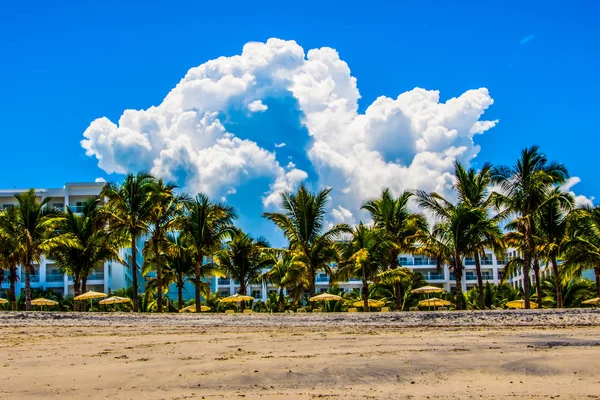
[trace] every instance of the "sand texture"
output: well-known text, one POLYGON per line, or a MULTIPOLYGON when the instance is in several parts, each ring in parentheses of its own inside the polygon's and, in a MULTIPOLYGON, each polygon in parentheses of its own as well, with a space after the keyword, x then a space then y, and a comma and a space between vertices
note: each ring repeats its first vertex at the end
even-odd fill
POLYGON ((0 313, 0 399, 72 399, 101 398, 124 399, 232 399, 300 399, 491 398, 495 399, 514 398, 600 398, 600 310, 533 310, 476 312, 260 315, 185 315, 70 313, 0 313))

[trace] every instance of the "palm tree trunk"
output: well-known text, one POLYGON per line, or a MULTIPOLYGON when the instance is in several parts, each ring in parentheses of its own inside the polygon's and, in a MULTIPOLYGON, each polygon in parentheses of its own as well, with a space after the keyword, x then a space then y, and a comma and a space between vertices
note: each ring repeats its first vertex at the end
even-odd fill
POLYGON ((282 287, 280 287, 279 296, 279 312, 284 312, 285 302, 284 292, 284 288, 282 287))
POLYGON ((178 300, 179 308, 180 310, 183 306, 183 297, 182 293, 183 289, 183 284, 178 283, 177 285, 178 295, 178 300))
POLYGON ((523 272, 524 278, 523 282, 524 296, 524 309, 530 309, 530 277, 529 277, 531 266, 531 239, 529 233, 529 231, 526 227, 525 232, 525 238, 523 260, 523 272))
MULTIPOLYGON (((86 293, 87 291, 87 275, 83 274, 85 275, 81 278, 81 289, 82 293, 86 293)), ((86 311, 87 305, 87 301, 82 301, 80 305, 80 310, 82 311, 86 311)))
POLYGON ((160 258, 158 252, 158 244, 155 240, 153 244, 154 248, 154 253, 156 261, 156 272, 157 294, 157 312, 162 314, 163 299, 162 276, 162 274, 160 262, 160 258))
POLYGON ((456 310, 463 310, 462 299, 463 294, 462 289, 462 277, 463 267, 461 266, 455 266, 454 271, 453 271, 455 276, 456 286, 456 310))
POLYGON ((9 300, 11 303, 11 307, 13 311, 17 311, 16 294, 16 287, 15 289, 17 278, 17 268, 18 267, 14 266, 10 268, 9 281, 10 285, 9 292, 9 300))
POLYGON ((195 277, 195 294, 196 310, 197 314, 201 312, 201 295, 200 297, 201 281, 202 265, 203 255, 198 253, 198 257, 196 262, 195 277))
POLYGON ((363 278, 362 296, 363 298, 363 307, 365 312, 369 312, 370 311, 369 307, 368 298, 368 287, 366 279, 363 278))
MULTIPOLYGON (((76 297, 81 294, 81 288, 80 281, 78 277, 73 277, 74 289, 74 297, 76 297)), ((74 311, 79 311, 80 309, 79 304, 80 306, 79 301, 74 301, 73 307, 74 305, 74 311)))
POLYGON ((132 287, 133 291, 132 296, 133 308, 133 312, 139 312, 138 295, 137 270, 137 256, 136 239, 137 239, 136 235, 132 234, 131 237, 131 245, 132 261, 131 265, 132 277, 132 287))
POLYGON ((316 292, 315 282, 316 278, 316 269, 312 266, 311 265, 310 272, 310 282, 309 286, 310 296, 311 297, 315 296, 316 292))
MULTIPOLYGON (((404 295, 401 281, 400 280, 394 283, 395 299, 395 306, 396 310, 401 311, 403 310, 403 305, 404 295)), ((391 259, 390 264, 390 269, 395 269, 400 268, 400 265, 398 259, 399 254, 394 252, 391 259)))
POLYGON ((540 308, 542 307, 541 302, 542 302, 543 294, 541 289, 540 272, 540 268, 538 260, 536 255, 536 257, 534 257, 534 262, 533 266, 536 283, 536 287, 537 301, 538 307, 540 308))
POLYGON ((482 310, 486 308, 485 305, 485 297, 482 277, 480 257, 478 252, 475 252, 474 257, 478 286, 479 308, 480 309, 482 310))
POLYGON ((596 292, 596 293, 599 298, 600 296, 600 268, 596 268, 594 269, 595 273, 596 292))
MULTIPOLYGON (((243 279, 241 280, 240 281, 240 287, 239 294, 242 295, 246 295, 247 289, 244 282, 243 283, 243 279)), ((246 302, 244 301, 242 301, 240 305, 240 310, 243 312, 245 310, 246 306, 246 302)))
POLYGON ((557 304, 557 308, 562 308, 563 306, 562 289, 562 284, 561 282, 559 270, 556 258, 556 254, 553 253, 551 259, 553 272, 555 280, 556 300, 557 304))
POLYGON ((27 264, 29 265, 24 266, 25 270, 25 303, 26 311, 30 311, 32 310, 31 301, 31 280, 30 275, 33 268, 32 264, 27 264))

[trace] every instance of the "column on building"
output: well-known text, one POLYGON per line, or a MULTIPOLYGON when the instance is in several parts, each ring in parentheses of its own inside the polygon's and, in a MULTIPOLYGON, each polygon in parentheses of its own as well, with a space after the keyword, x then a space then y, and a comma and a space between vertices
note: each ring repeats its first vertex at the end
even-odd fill
POLYGON ((265 283, 264 279, 261 285, 261 300, 264 302, 268 301, 267 300, 268 294, 266 281, 265 283))
POLYGON ((108 270, 109 270, 108 266, 108 262, 105 262, 104 265, 104 293, 108 293, 109 287, 109 277, 108 270))

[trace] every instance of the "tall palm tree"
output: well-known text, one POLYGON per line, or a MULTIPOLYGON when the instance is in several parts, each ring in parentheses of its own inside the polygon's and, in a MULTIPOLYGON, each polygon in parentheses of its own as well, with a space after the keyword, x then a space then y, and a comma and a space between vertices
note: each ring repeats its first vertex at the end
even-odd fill
MULTIPOLYGON (((217 252, 215 258, 218 268, 226 275, 239 283, 239 294, 246 295, 247 289, 251 283, 257 280, 262 273, 263 269, 271 265, 272 259, 264 253, 269 247, 269 242, 264 238, 254 238, 240 230, 236 230, 232 236, 231 240, 225 243, 224 248, 217 252)), ((242 310, 244 309, 245 303, 242 303, 242 310)))
POLYGON ((317 193, 312 193, 302 184, 295 193, 289 192, 282 193, 281 207, 284 213, 263 213, 263 217, 267 218, 279 227, 288 241, 290 250, 294 251, 298 256, 298 260, 305 263, 309 282, 309 289, 311 297, 315 295, 315 281, 317 271, 322 270, 329 271, 329 265, 336 260, 336 252, 334 246, 335 240, 344 234, 350 232, 351 228, 345 224, 337 224, 325 232, 325 224, 326 206, 331 189, 325 189, 317 193))
POLYGON ((173 183, 166 183, 160 178, 153 187, 154 194, 153 195, 154 200, 151 206, 150 214, 149 237, 145 244, 143 251, 144 257, 145 271, 154 270, 156 273, 157 311, 162 313, 163 299, 163 291, 165 286, 165 282, 162 275, 165 262, 165 247, 167 244, 167 233, 177 227, 178 219, 182 214, 185 197, 181 195, 175 195, 174 190, 178 187, 173 183))
MULTIPOLYGON (((484 215, 488 215, 492 204, 493 198, 488 191, 491 181, 491 164, 485 163, 478 172, 473 168, 466 169, 460 162, 455 161, 455 175, 456 179, 455 188, 457 192, 459 201, 470 207, 477 208, 484 212, 484 215)), ((478 298, 479 308, 484 310, 485 306, 485 298, 480 255, 484 254, 485 248, 490 248, 498 254, 503 250, 502 234, 498 224, 505 216, 503 212, 497 215, 488 217, 487 221, 482 221, 482 225, 485 223, 488 229, 483 230, 482 235, 475 237, 472 243, 473 255, 476 269, 478 298)))
POLYGON ((500 186, 500 191, 495 196, 496 206, 514 214, 519 220, 518 224, 523 234, 524 241, 523 260, 525 308, 530 308, 530 289, 529 276, 534 248, 535 223, 534 219, 541 206, 550 200, 549 193, 554 192, 554 187, 563 184, 569 176, 566 168, 563 164, 555 162, 549 162, 545 155, 541 154, 537 145, 522 150, 521 155, 516 164, 512 167, 504 166, 493 168, 491 172, 492 182, 500 186))
MULTIPOLYGON (((416 240, 424 232, 428 231, 428 225, 425 217, 421 214, 411 212, 409 208, 409 202, 414 193, 407 191, 400 194, 399 198, 394 198, 389 189, 385 189, 379 198, 369 201, 361 208, 369 212, 374 222, 375 227, 385 232, 391 239, 392 246, 389 252, 389 259, 388 264, 390 269, 396 269, 400 267, 399 258, 400 254, 414 252, 416 240)), ((401 311, 404 297, 402 291, 402 284, 399 279, 394 283, 396 303, 396 309, 401 311)))
POLYGON ((595 277, 596 294, 600 297, 600 205, 592 208, 590 207, 574 210, 569 218, 567 230, 568 238, 565 244, 564 258, 562 275, 563 283, 575 277, 580 277, 583 271, 589 269, 594 269, 595 277))
POLYGON ((13 238, 15 246, 14 250, 19 256, 22 267, 25 272, 25 296, 26 310, 31 311, 31 273, 35 271, 33 264, 39 261, 42 254, 51 252, 55 248, 61 246, 76 246, 71 235, 65 234, 57 234, 56 229, 58 225, 64 218, 58 210, 48 205, 52 198, 46 198, 38 202, 34 188, 20 194, 15 194, 18 204, 17 208, 14 212, 6 214, 0 220, 0 230, 6 235, 13 238))
POLYGON ((284 290, 287 288, 294 288, 291 297, 297 302, 301 297, 309 285, 304 263, 299 262, 293 252, 289 251, 285 251, 281 256, 274 254, 270 254, 271 259, 270 263, 272 267, 260 276, 259 281, 276 286, 279 291, 278 303, 279 305, 279 312, 284 312, 285 300, 284 290))
MULTIPOLYGON (((538 248, 538 252, 551 264, 555 282, 556 308, 563 308, 562 287, 562 279, 558 263, 558 258, 563 252, 567 239, 567 226, 568 214, 574 206, 574 199, 568 193, 565 200, 562 205, 558 200, 559 194, 553 192, 551 201, 542 206, 536 220, 536 225, 537 237, 539 241, 538 248)), ((542 293, 538 292, 538 298, 542 293)))
POLYGON ((486 231, 490 229, 488 217, 482 209, 472 207, 461 201, 456 206, 436 193, 428 194, 422 191, 417 191, 418 203, 421 207, 431 212, 438 221, 434 226, 432 232, 421 239, 422 245, 418 251, 436 259, 439 269, 443 264, 447 264, 454 274, 456 282, 456 308, 459 310, 463 308, 462 299, 462 277, 464 269, 464 257, 474 252, 473 243, 481 243, 481 238, 486 236, 486 231))
POLYGON ((167 233, 164 245, 165 261, 163 273, 163 279, 165 283, 173 283, 177 286, 178 302, 178 307, 182 308, 184 303, 183 298, 183 290, 188 278, 195 274, 195 263, 193 255, 186 244, 183 235, 172 233, 167 233))
POLYGON ((209 197, 203 194, 198 194, 194 200, 185 203, 186 212, 181 221, 181 233, 195 261, 195 290, 196 312, 201 312, 201 292, 203 272, 203 263, 204 257, 212 256, 221 246, 223 242, 226 238, 230 237, 234 230, 232 223, 237 216, 231 206, 224 204, 212 202, 209 197))
POLYGON ((150 220, 154 204, 156 200, 156 179, 147 173, 141 172, 136 175, 128 173, 121 185, 111 184, 104 187, 101 196, 107 199, 106 209, 109 215, 109 229, 116 234, 125 236, 129 239, 131 248, 131 267, 133 294, 132 300, 134 313, 138 311, 138 284, 137 280, 138 268, 137 258, 138 250, 136 243, 138 239, 149 231, 150 220))
POLYGON ((119 249, 126 244, 124 236, 115 233, 110 235, 106 229, 107 215, 102 211, 100 199, 93 199, 85 202, 80 213, 76 213, 67 205, 64 219, 57 225, 56 230, 59 234, 71 236, 75 246, 59 246, 54 248, 48 253, 48 257, 54 261, 61 272, 73 276, 74 292, 76 296, 86 291, 87 276, 99 265, 110 260, 122 261, 119 256, 119 249))
MULTIPOLYGON (((14 242, 14 238, 0 231, 0 284, 6 280, 9 282, 9 292, 8 299, 11 304, 11 309, 16 310, 16 299, 15 286, 18 279, 17 272, 17 268, 20 261, 19 258, 19 253, 15 251, 16 247, 16 243, 14 242)), ((0 214, 0 219, 4 218, 8 214, 16 212, 16 208, 9 208, 0 214)))
POLYGON ((341 260, 334 276, 336 281, 347 281, 354 276, 360 276, 362 281, 362 292, 361 294, 364 305, 364 311, 368 311, 369 307, 368 303, 369 285, 374 281, 378 274, 386 270, 389 260, 390 248, 394 245, 385 232, 373 227, 366 226, 362 222, 352 231, 352 237, 349 241, 338 243, 341 260))

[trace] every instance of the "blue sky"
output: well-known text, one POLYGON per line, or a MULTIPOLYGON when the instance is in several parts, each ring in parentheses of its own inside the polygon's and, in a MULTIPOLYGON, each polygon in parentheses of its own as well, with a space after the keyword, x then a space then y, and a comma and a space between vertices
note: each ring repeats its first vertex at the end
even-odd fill
MULTIPOLYGON (((497 1, 299 2, 132 2, 83 0, 78 2, 13 2, 3 5, 0 14, 0 70, 2 141, 0 187, 60 186, 66 181, 84 181, 102 177, 118 181, 120 175, 100 170, 97 158, 87 156, 79 141, 93 120, 104 116, 116 124, 125 110, 144 110, 159 105, 190 69, 218 57, 240 55, 245 43, 276 38, 295 41, 305 52, 322 47, 334 48, 357 81, 359 115, 380 96, 395 97, 416 87, 440 91, 440 103, 474 89, 487 88, 494 104, 487 106, 480 120, 500 122, 472 140, 481 148, 475 158, 471 149, 466 156, 475 167, 485 161, 512 165, 522 147, 537 144, 553 159, 562 160, 581 181, 572 189, 578 194, 600 198, 596 175, 597 142, 596 118, 599 102, 598 3, 591 1, 549 1, 541 8, 538 1, 497 1)), ((309 149, 319 139, 303 125, 307 108, 300 97, 290 95, 290 87, 272 83, 273 76, 258 77, 253 91, 228 97, 217 117, 226 131, 275 155, 275 161, 247 160, 253 167, 228 181, 204 183, 219 197, 224 196, 243 213, 243 225, 254 233, 272 235, 272 230, 256 216, 267 207, 260 198, 280 176, 286 184, 298 183, 304 177, 314 187, 336 183, 360 186, 356 172, 341 171, 310 158, 309 149), (248 112, 248 102, 255 98, 267 106, 267 111, 248 112), (275 148, 274 143, 286 143, 287 147, 275 148), (293 169, 295 177, 282 176, 293 169), (295 168, 286 165, 291 159, 295 168)), ((156 159, 129 148, 116 153, 114 164, 126 169, 151 168, 156 159)), ((205 169, 195 170, 187 163, 173 163, 182 153, 164 161, 163 170, 196 189, 194 174, 205 176, 205 169)), ((352 199, 334 195, 332 206, 341 206, 333 220, 344 220, 345 209, 359 219, 356 206, 372 186, 351 193, 352 199)), ((399 145, 387 152, 381 142, 372 144, 388 163, 409 163, 418 150, 405 152, 402 138, 399 145)), ((383 143, 396 143, 393 133, 386 132, 383 143)), ((336 140, 324 139, 330 146, 347 135, 343 129, 336 140)), ((103 147, 96 154, 112 151, 103 147)), ((171 129, 171 139, 179 133, 171 129)))

